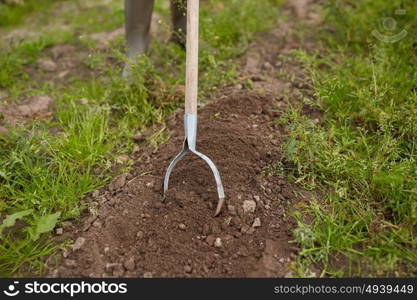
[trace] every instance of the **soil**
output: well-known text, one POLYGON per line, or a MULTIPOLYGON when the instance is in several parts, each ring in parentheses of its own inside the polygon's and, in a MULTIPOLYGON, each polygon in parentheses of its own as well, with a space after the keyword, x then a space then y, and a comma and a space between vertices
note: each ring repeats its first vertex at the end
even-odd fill
POLYGON ((294 224, 284 216, 287 206, 297 200, 292 192, 294 188, 280 176, 268 174, 268 167, 280 159, 276 148, 280 142, 280 128, 271 122, 279 116, 273 111, 279 101, 272 96, 261 96, 255 93, 242 92, 230 95, 226 98, 213 102, 200 111, 199 124, 198 149, 210 157, 218 167, 221 174, 226 193, 226 204, 218 218, 213 217, 217 197, 213 175, 202 160, 190 155, 178 164, 171 176, 170 189, 164 203, 161 192, 163 175, 168 163, 182 147, 182 117, 177 113, 170 121, 174 129, 173 138, 154 153, 142 153, 133 173, 118 177, 98 196, 95 204, 97 216, 86 220, 75 236, 86 240, 81 248, 68 254, 62 266, 49 275, 68 277, 77 276, 99 277, 103 276, 210 277, 285 276, 288 272, 287 266, 298 250, 289 243, 294 224), (256 206, 255 211, 244 211, 244 203, 256 206))
MULTIPOLYGON (((36 119, 52 119, 52 112, 54 100, 48 96, 42 95, 28 97, 19 105, 12 102, 0 102, 0 128, 4 128, 3 134, 9 133, 7 127, 16 127, 20 126, 29 120, 36 119), (5 127, 1 126, 5 124, 5 127)), ((0 133, 1 136, 1 130, 0 133)))
POLYGON ((162 180, 168 163, 181 150, 183 141, 183 111, 177 111, 166 122, 171 140, 155 148, 151 142, 143 142, 147 136, 141 137, 142 145, 130 156, 136 162, 131 172, 118 176, 106 187, 92 193, 88 215, 78 223, 60 228, 60 239, 72 238, 74 244, 48 260, 47 277, 277 277, 292 276, 290 265, 297 258, 298 248, 291 242, 295 223, 287 214, 288 210, 308 196, 299 193, 298 188, 270 169, 282 158, 279 149, 286 129, 274 122, 279 118, 279 112, 285 109, 288 98, 298 98, 301 84, 276 77, 277 70, 285 70, 294 75, 298 68, 285 60, 277 60, 278 54, 288 54, 293 50, 301 47, 291 28, 297 21, 297 15, 309 19, 310 12, 300 10, 309 8, 308 1, 297 1, 297 7, 288 7, 282 12, 292 21, 281 25, 266 34, 251 47, 242 63, 242 78, 252 78, 253 90, 249 91, 240 85, 224 90, 222 95, 200 110, 197 149, 211 158, 220 171, 226 194, 226 202, 219 217, 213 217, 218 198, 214 179, 207 165, 199 158, 189 154, 178 164, 171 175, 170 188, 165 201, 162 194, 162 180))

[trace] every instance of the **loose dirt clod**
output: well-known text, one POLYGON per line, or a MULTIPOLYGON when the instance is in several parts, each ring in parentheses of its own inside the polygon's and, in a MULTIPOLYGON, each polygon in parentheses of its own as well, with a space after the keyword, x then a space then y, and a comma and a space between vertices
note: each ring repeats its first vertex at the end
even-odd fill
POLYGON ((212 246, 214 243, 216 239, 217 238, 213 235, 209 235, 208 237, 207 235, 206 241, 209 246, 212 246))
POLYGON ((123 264, 126 269, 126 270, 131 271, 133 271, 135 268, 135 262, 134 257, 131 257, 126 260, 125 260, 124 264, 123 264))
POLYGON ((121 265, 120 263, 107 263, 105 267, 105 271, 109 273, 113 272, 113 270, 118 269, 120 269, 121 265))
POLYGON ((76 262, 75 260, 67 259, 64 261, 64 265, 70 268, 72 268, 76 267, 76 262))
POLYGON ((234 205, 228 205, 228 211, 230 215, 235 216, 236 214, 236 209, 234 205))
POLYGON ((46 113, 50 110, 53 103, 53 99, 47 96, 33 96, 26 101, 26 103, 21 105, 17 106, 17 112, 24 117, 31 117, 46 113))
POLYGON ((118 176, 110 183, 109 188, 110 191, 115 191, 121 188, 125 185, 126 181, 127 174, 122 174, 118 176))

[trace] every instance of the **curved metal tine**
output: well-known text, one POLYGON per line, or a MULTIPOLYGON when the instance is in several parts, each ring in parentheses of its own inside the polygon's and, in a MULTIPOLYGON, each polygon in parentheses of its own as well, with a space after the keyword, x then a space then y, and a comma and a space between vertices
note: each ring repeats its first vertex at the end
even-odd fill
POLYGON ((191 150, 191 152, 192 152, 204 160, 209 166, 215 178, 219 199, 217 207, 214 216, 217 216, 220 212, 224 203, 225 198, 223 185, 221 179, 220 174, 217 168, 210 158, 203 154, 195 150, 191 150))
MULTIPOLYGON (((168 191, 169 179, 170 175, 173 169, 178 162, 179 161, 189 152, 189 149, 185 142, 184 144, 184 147, 182 151, 171 161, 166 171, 164 179, 164 187, 163 191, 164 195, 165 196, 167 189, 168 191)), ((165 200, 165 197, 164 198, 163 200, 165 200)))

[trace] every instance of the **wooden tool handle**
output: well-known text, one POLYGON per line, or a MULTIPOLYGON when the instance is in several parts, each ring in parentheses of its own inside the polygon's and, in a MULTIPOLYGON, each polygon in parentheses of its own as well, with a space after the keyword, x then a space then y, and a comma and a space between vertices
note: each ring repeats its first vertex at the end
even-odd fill
POLYGON ((198 85, 198 59, 199 37, 199 0, 187 0, 187 27, 186 50, 186 77, 185 100, 185 114, 197 114, 197 107, 198 85))

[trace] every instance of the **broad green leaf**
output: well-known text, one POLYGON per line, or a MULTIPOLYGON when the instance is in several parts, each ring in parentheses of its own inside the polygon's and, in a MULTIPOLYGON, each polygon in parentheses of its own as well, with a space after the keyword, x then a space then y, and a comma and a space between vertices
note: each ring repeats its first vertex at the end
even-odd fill
POLYGON ((287 147, 287 157, 291 157, 292 155, 293 154, 294 154, 297 149, 297 141, 295 139, 291 139, 287 147))
POLYGON ((31 209, 27 210, 26 210, 18 212, 8 216, 4 219, 2 224, 0 226, 0 236, 5 227, 6 228, 11 227, 15 225, 16 220, 20 219, 32 213, 33 210, 31 209))
POLYGON ((55 226, 61 214, 61 212, 57 212, 55 213, 42 216, 37 219, 33 228, 30 228, 29 232, 31 235, 33 240, 37 240, 42 233, 46 233, 49 232, 54 229, 55 226))

